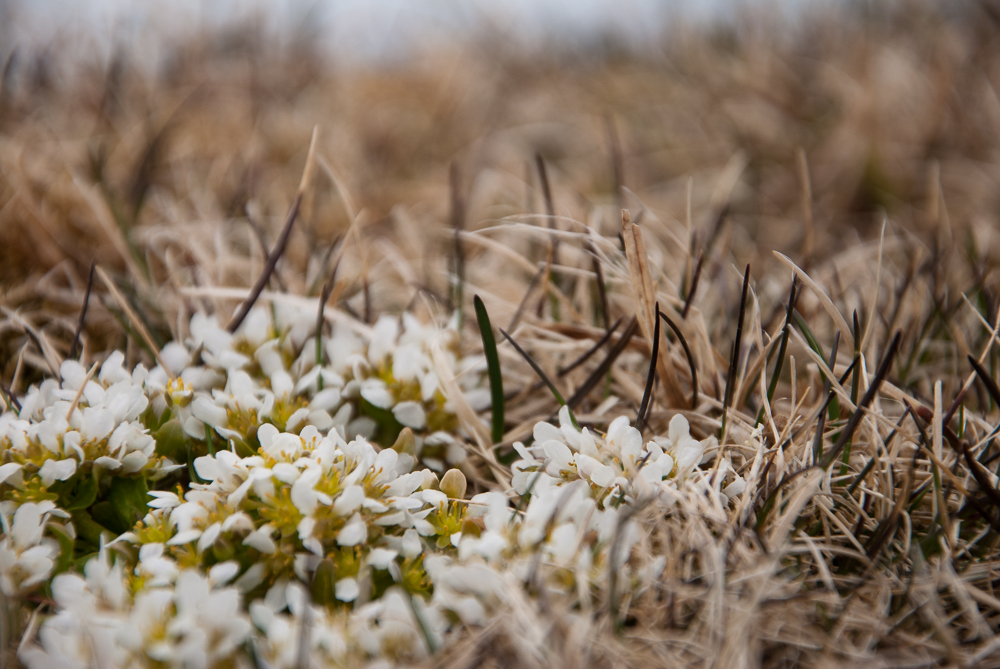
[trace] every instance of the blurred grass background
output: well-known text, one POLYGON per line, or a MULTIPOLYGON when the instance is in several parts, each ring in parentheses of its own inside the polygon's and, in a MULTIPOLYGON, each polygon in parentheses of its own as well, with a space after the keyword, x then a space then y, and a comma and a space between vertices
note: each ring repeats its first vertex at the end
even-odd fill
MULTIPOLYGON (((116 44, 106 58, 62 57, 58 40, 30 50, 7 32, 0 106, 0 276, 8 305, 29 308, 45 278, 78 289, 92 260, 123 270, 132 262, 154 286, 172 272, 197 272, 192 258, 177 257, 171 270, 150 246, 164 225, 207 231, 213 223, 246 228, 248 213, 273 241, 298 179, 311 128, 322 126, 322 148, 341 185, 317 196, 303 235, 294 236, 287 263, 307 264, 310 249, 346 231, 350 212, 367 211, 366 235, 392 231, 400 211, 432 228, 447 221, 449 165, 461 165, 471 225, 542 208, 530 163, 537 152, 550 164, 559 214, 615 231, 617 206, 684 221, 688 178, 692 179, 692 215, 706 238, 726 203, 732 259, 737 266, 775 248, 808 265, 810 255, 876 235, 885 217, 934 248, 958 243, 989 252, 998 205, 996 152, 1000 111, 996 90, 998 12, 986 1, 941 5, 918 2, 813 5, 794 14, 750 6, 714 22, 673 22, 657 40, 634 45, 610 34, 600 42, 557 41, 529 48, 485 24, 473 36, 412 51, 404 60, 345 66, 325 52, 321 36, 304 29, 279 36, 254 17, 169 42, 154 68, 144 60, 142 43, 116 44), (808 169, 812 212, 803 209, 803 168, 808 169), (616 193, 616 159, 623 189, 616 193)), ((79 310, 78 294, 46 294, 47 317, 79 310)), ((228 276, 221 266, 211 283, 246 285, 248 276, 228 276)), ((2 340, 3 376, 12 374, 12 344, 2 340)))

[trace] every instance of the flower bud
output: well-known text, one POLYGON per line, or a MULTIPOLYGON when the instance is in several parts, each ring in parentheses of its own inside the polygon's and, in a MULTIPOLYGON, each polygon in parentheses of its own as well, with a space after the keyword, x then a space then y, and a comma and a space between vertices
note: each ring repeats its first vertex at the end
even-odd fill
POLYGON ((465 475, 459 469, 450 469, 442 478, 440 484, 440 490, 446 494, 450 499, 464 499, 467 486, 465 475))

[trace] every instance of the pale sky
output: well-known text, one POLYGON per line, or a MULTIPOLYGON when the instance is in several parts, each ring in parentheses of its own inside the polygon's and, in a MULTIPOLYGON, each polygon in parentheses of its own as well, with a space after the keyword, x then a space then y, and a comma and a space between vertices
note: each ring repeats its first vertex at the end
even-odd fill
POLYGON ((13 0, 0 0, 0 21, 6 22, 7 39, 22 47, 73 44, 91 55, 107 55, 123 42, 139 47, 154 64, 162 42, 201 27, 217 26, 254 15, 263 16, 276 35, 288 35, 296 25, 307 25, 318 37, 325 48, 342 60, 393 57, 406 52, 408 46, 447 42, 484 23, 530 45, 550 38, 584 40, 609 33, 626 36, 637 43, 656 36, 668 22, 679 17, 692 21, 725 18, 737 7, 760 6, 781 11, 822 0, 275 0, 13 0), (7 2, 6 21, 1 11, 7 2))

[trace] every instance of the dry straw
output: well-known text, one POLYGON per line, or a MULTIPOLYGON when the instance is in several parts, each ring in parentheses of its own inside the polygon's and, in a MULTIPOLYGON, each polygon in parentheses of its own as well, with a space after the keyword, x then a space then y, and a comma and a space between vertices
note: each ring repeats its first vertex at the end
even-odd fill
MULTIPOLYGON (((318 56, 247 45, 258 58, 230 58, 197 40, 185 45, 169 78, 149 78, 132 67, 116 80, 93 71, 46 89, 23 70, 0 107, 0 375, 15 395, 55 372, 72 345, 92 261, 109 301, 92 300, 80 339, 90 361, 117 347, 152 365, 165 341, 184 337, 187 317, 201 309, 228 321, 237 300, 304 304, 322 317, 368 333, 374 315, 411 309, 422 321, 444 320, 449 300, 459 295, 467 315, 475 293, 561 391, 581 425, 601 432, 619 414, 635 420, 650 378, 645 436, 663 435, 675 413, 687 416, 697 437, 723 437, 701 466, 716 491, 740 476, 747 485, 731 499, 683 494, 671 505, 649 503, 634 512, 640 536, 627 560, 665 559, 662 573, 645 589, 543 591, 510 583, 503 610, 487 627, 463 629, 427 666, 1000 666, 999 548, 997 336, 1000 319, 995 155, 1000 148, 994 81, 1000 32, 987 5, 948 16, 905 2, 905 7, 807 16, 792 38, 770 40, 783 28, 758 16, 734 32, 676 34, 659 57, 569 64, 553 55, 435 56, 396 71, 331 72, 318 56), (168 108, 199 81, 162 134, 144 130, 148 109, 168 108), (649 374, 657 303, 668 318, 649 374), (285 293, 263 290, 280 256, 285 293), (545 155, 544 197, 534 175, 535 146, 545 155), (259 240, 283 231, 262 267, 259 240), (802 283, 794 311, 784 302, 794 276, 802 283), (742 306, 739 269, 750 263, 747 301, 742 306), (337 268, 322 312, 314 296, 337 268), (256 238, 244 212, 250 210, 264 235, 256 238), (462 165, 462 179, 447 178, 453 160, 462 165), (308 142, 316 118, 328 129, 308 142), (742 308, 745 336, 733 346, 742 308), (461 208, 461 226, 447 215, 461 208)), ((475 413, 448 372, 444 340, 434 345, 434 362, 470 446, 470 494, 508 487, 510 444, 557 411, 557 402, 511 345, 498 342, 506 394, 504 442, 493 447, 486 413, 475 413)), ((466 317, 460 342, 468 354, 481 343, 474 319, 466 317)))

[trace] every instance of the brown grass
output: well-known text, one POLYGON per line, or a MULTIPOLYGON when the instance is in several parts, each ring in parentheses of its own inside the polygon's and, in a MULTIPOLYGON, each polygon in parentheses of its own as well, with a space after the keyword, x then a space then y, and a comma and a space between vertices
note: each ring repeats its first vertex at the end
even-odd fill
MULTIPOLYGON (((47 85, 25 65, 6 86, 0 114, 0 379, 18 394, 56 367, 73 339, 91 260, 116 279, 121 299, 96 281, 81 342, 85 361, 120 346, 134 363, 184 330, 186 315, 203 308, 227 319, 265 264, 264 244, 273 245, 296 190, 313 126, 320 125, 316 173, 265 299, 292 299, 270 291, 317 297, 332 268, 332 246, 342 243, 333 308, 363 317, 410 308, 423 315, 445 311, 453 283, 448 165, 457 163, 463 208, 465 347, 478 347, 471 297, 481 295, 496 326, 506 327, 558 238, 558 262, 529 295, 514 335, 569 397, 595 369, 608 348, 562 378, 555 374, 605 333, 591 257, 596 256, 606 281, 609 321, 638 314, 640 330, 576 416, 601 430, 614 415, 636 416, 646 376, 654 302, 679 326, 697 366, 699 404, 689 409, 691 375, 685 353, 665 327, 648 434, 662 432, 678 410, 701 436, 719 433, 744 265, 751 264, 750 292, 725 444, 709 468, 726 456, 748 481, 747 492, 725 509, 705 498, 638 512, 644 532, 634 559, 668 558, 658 583, 619 606, 512 591, 509 613, 432 659, 446 666, 869 666, 1000 666, 997 491, 994 429, 1000 413, 967 361, 970 354, 995 373, 998 296, 1000 13, 984 1, 948 13, 918 5, 810 16, 795 30, 752 15, 733 28, 675 32, 657 55, 450 52, 423 55, 402 67, 358 71, 331 67, 309 51, 277 50, 251 40, 200 39, 179 46, 172 67, 154 76, 140 73, 124 54, 109 70, 85 69, 78 79, 47 85), (776 393, 766 400, 794 270, 803 282, 796 308, 821 350, 812 352, 801 327, 792 327, 776 393), (825 470, 812 467, 841 437, 899 330, 899 350, 840 457, 825 470), (552 192, 555 233, 549 229, 534 154, 544 156, 552 192), (815 435, 829 378, 836 398, 819 441, 815 435), (640 232, 618 242, 623 206, 640 232), (837 330, 840 350, 830 369, 827 361, 837 330), (837 381, 858 354, 862 358, 842 385, 837 381), (621 398, 612 408, 600 407, 606 393, 621 398), (751 433, 762 409, 762 431, 751 433)), ((556 403, 511 346, 499 347, 508 389, 507 444, 553 413, 556 403)))

